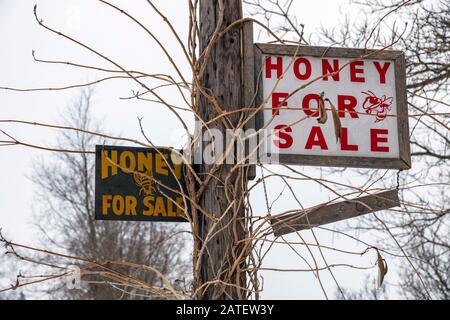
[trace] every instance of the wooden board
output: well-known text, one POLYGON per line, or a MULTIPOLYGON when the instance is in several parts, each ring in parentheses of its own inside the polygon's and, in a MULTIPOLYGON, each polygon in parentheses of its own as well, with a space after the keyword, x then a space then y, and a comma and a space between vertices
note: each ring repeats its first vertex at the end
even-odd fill
MULTIPOLYGON (((242 29, 242 36, 243 82, 243 90, 244 108, 255 108, 255 91, 256 93, 254 71, 255 70, 254 59, 253 26, 253 21, 248 21, 243 24, 242 29)), ((250 164, 247 171, 247 176, 248 180, 253 180, 256 176, 256 167, 254 164, 250 164)), ((245 129, 255 129, 255 116, 252 116, 245 126, 245 129)), ((245 143, 246 151, 246 157, 253 151, 250 148, 250 143, 245 143)), ((250 117, 253 113, 253 110, 245 111, 246 117, 250 117)))
POLYGON ((373 212, 392 208, 400 205, 397 189, 387 191, 350 200, 335 203, 328 205, 316 206, 294 214, 276 216, 272 217, 270 221, 275 236, 279 236, 298 231, 315 227, 351 218, 373 212))

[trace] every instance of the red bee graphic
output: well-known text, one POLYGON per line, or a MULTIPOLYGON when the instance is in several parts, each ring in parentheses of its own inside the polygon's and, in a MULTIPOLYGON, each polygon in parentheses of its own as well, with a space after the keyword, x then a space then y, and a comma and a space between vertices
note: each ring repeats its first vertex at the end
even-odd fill
POLYGON ((376 118, 375 123, 382 121, 387 117, 387 113, 391 110, 391 105, 393 101, 393 97, 388 97, 384 95, 379 99, 374 93, 369 90, 366 92, 362 92, 367 96, 363 103, 363 108, 367 114, 371 114, 376 112, 376 118))

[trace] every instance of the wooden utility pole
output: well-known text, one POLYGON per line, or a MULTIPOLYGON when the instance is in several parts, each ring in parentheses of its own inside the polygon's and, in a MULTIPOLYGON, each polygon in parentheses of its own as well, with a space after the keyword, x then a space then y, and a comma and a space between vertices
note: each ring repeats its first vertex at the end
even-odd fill
MULTIPOLYGON (((245 224, 245 212, 243 195, 246 189, 247 179, 243 169, 232 171, 233 165, 201 164, 198 168, 199 174, 203 180, 213 173, 213 176, 199 198, 199 205, 209 216, 199 213, 197 237, 200 241, 199 251, 204 247, 200 258, 201 264, 195 287, 200 290, 196 298, 203 299, 243 299, 247 298, 247 292, 239 288, 246 288, 245 264, 249 246, 245 245, 243 241, 247 236, 245 224)), ((201 84, 206 92, 215 98, 223 112, 239 109, 243 107, 242 52, 242 24, 238 24, 219 39, 207 56, 208 60, 204 73, 200 80, 201 84)), ((221 21, 220 30, 223 30, 233 22, 242 18, 242 0, 223 0, 223 11, 221 11, 218 0, 200 0, 200 52, 203 52, 210 42, 214 33, 221 21)), ((218 112, 209 99, 202 95, 199 104, 199 113, 205 123, 218 116, 218 112)), ((237 127, 241 113, 236 113, 210 123, 208 129, 219 129, 224 133, 227 125, 230 128, 237 127)))

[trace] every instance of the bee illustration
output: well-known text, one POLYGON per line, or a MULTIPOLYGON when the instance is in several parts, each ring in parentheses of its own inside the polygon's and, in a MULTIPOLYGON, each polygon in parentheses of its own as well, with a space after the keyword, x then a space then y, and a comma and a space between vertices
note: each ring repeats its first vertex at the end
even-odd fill
POLYGON ((372 91, 368 90, 365 92, 361 92, 367 96, 363 103, 363 108, 367 114, 371 114, 376 112, 376 116, 375 123, 383 121, 387 117, 387 113, 391 110, 391 105, 393 101, 393 97, 388 97, 384 95, 380 98, 375 95, 372 91))
POLYGON ((155 191, 155 183, 152 175, 151 172, 144 173, 142 172, 134 172, 133 175, 134 181, 137 186, 139 189, 139 195, 152 195, 155 191))

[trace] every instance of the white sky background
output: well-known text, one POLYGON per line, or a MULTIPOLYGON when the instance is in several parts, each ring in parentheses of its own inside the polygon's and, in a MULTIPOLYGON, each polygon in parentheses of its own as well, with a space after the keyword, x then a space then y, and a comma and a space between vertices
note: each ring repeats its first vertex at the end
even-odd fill
MULTIPOLYGON (((33 4, 38 3, 38 14, 48 25, 65 32, 111 57, 126 68, 152 73, 175 73, 159 48, 145 33, 125 17, 96 1, 88 0, 0 0, 0 85, 23 88, 60 86, 95 80, 101 75, 81 69, 57 65, 40 64, 33 61, 31 53, 34 49, 38 58, 53 60, 64 60, 105 67, 112 67, 85 50, 39 27, 33 16, 33 4)), ((119 97, 129 96, 132 89, 140 90, 132 81, 114 80, 97 86, 92 110, 94 117, 104 119, 102 125, 107 131, 143 141, 136 117, 144 117, 144 123, 147 133, 156 145, 179 146, 179 130, 174 130, 176 120, 163 106, 135 100, 119 100, 119 97)), ((38 244, 31 225, 34 186, 26 177, 33 159, 51 157, 51 153, 18 146, 0 148, 0 225, 7 236, 17 242, 38 244)), ((17 119, 48 123, 61 123, 61 115, 66 106, 76 99, 79 91, 75 89, 66 91, 19 93, 0 90, 0 119, 17 119)), ((324 295, 313 273, 275 272, 261 272, 264 279, 264 299, 323 299, 324 295)), ((296 1, 294 9, 300 22, 306 24, 306 35, 323 25, 330 27, 343 20, 343 12, 357 15, 359 10, 349 6, 346 1, 330 0, 296 1)), ((179 47, 168 29, 144 0, 114 2, 136 16, 157 34, 189 79, 189 68, 179 47)), ((29 126, 0 124, 0 128, 21 140, 50 147, 56 143, 56 131, 29 126)), ((153 1, 169 18, 177 31, 186 39, 188 20, 187 1, 178 0, 164 1, 153 1)), ((266 259, 264 266, 269 267, 305 269, 307 265, 285 244, 274 247, 266 259)), ((330 195, 312 182, 294 183, 296 193, 306 207, 328 200, 330 195)), ((343 287, 357 288, 363 285, 364 274, 376 275, 376 269, 365 271, 347 268, 335 268, 333 272, 343 287)), ((366 248, 356 242, 329 232, 316 231, 320 244, 335 246, 341 249, 360 252, 366 248)), ((343 263, 365 266, 374 265, 375 253, 371 252, 363 256, 338 254, 324 250, 328 263, 343 263)), ((274 213, 298 207, 291 197, 281 197, 274 207, 274 213)), ((321 272, 321 278, 329 297, 333 297, 336 287, 328 272, 321 272)), ((254 211, 265 214, 264 196, 259 189, 253 196, 254 211)), ((269 186, 270 202, 277 197, 282 187, 280 181, 273 181, 269 186)), ((312 264, 311 259, 305 247, 297 246, 298 251, 312 264)), ((316 177, 320 173, 313 168, 302 168, 297 168, 316 177)), ((166 96, 171 96, 170 102, 180 105, 180 100, 176 94, 170 95, 165 90, 166 96)), ((310 231, 301 233, 307 242, 315 242, 310 231)), ((395 282, 395 273, 391 270, 386 281, 395 282)), ((320 255, 315 251, 318 264, 324 266, 320 255)), ((351 175, 344 181, 356 184, 351 175)), ((358 236, 374 241, 370 234, 358 236)), ((298 242, 295 235, 285 238, 298 242)))

